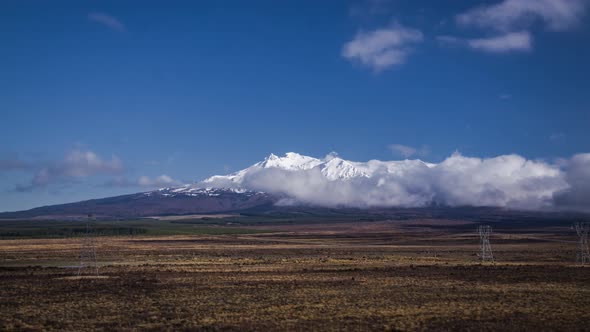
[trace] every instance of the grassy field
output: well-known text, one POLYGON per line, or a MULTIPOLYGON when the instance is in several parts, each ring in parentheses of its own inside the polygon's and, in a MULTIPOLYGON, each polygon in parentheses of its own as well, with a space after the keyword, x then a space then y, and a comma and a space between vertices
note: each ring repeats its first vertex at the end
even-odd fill
MULTIPOLYGON (((227 222, 220 222, 213 218, 188 219, 184 220, 161 220, 144 218, 133 220, 119 220, 91 221, 89 225, 92 233, 98 236, 136 236, 143 235, 148 236, 171 235, 194 235, 244 234, 253 232, 245 228, 233 227, 227 222)), ((86 232, 86 221, 40 220, 0 220, 0 240, 34 238, 67 238, 83 236, 86 232)), ((263 232, 262 229, 255 232, 263 232)))
MULTIPOLYGON (((131 330, 176 331, 207 330, 285 330, 302 331, 317 330, 352 331, 375 330, 512 330, 517 331, 588 330, 590 315, 590 268, 572 263, 575 256, 575 237, 567 227, 497 227, 492 239, 496 263, 480 264, 476 256, 478 240, 474 232, 475 224, 459 220, 412 220, 414 221, 332 222, 323 224, 289 223, 230 225, 227 229, 236 229, 237 233, 195 233, 175 235, 153 235, 148 232, 129 236, 103 236, 96 239, 101 277, 76 277, 80 240, 75 237, 51 238, 7 239, 0 241, 0 330, 54 331, 131 330)), ((198 228, 227 228, 218 224, 198 228)))

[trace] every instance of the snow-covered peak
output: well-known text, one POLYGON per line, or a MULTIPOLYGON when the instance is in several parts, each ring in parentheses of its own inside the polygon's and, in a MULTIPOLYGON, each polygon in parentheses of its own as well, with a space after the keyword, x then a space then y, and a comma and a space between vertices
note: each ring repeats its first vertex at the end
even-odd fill
POLYGON ((167 190, 176 190, 180 193, 192 193, 197 188, 222 188, 234 190, 244 188, 251 189, 251 180, 266 169, 277 169, 290 172, 299 171, 319 171, 329 181, 347 181, 356 178, 368 178, 390 176, 405 176, 409 171, 414 170, 418 167, 431 168, 437 164, 429 164, 419 160, 384 161, 372 160, 365 162, 356 162, 345 160, 332 153, 322 160, 293 152, 289 152, 280 157, 272 153, 263 160, 249 167, 227 175, 217 175, 209 177, 198 184, 187 187, 173 188, 167 190))
POLYGON ((272 153, 267 157, 266 157, 264 161, 273 161, 279 159, 279 157, 273 153, 272 153))
POLYGON ((370 177, 370 174, 358 168, 351 162, 342 159, 338 157, 334 157, 323 163, 321 171, 323 175, 330 180, 345 179, 356 177, 370 177))
POLYGON ((272 153, 262 161, 240 171, 226 175, 218 175, 207 178, 202 183, 206 185, 221 188, 239 188, 244 184, 247 177, 264 169, 274 168, 289 171, 307 171, 316 168, 330 181, 343 180, 347 180, 359 177, 370 178, 374 176, 388 174, 402 176, 408 170, 420 165, 427 167, 433 167, 437 165, 433 164, 428 164, 418 160, 386 161, 373 160, 366 162, 354 162, 342 159, 335 154, 329 154, 324 160, 302 155, 294 152, 288 152, 284 156, 280 157, 272 153))
POLYGON ((317 166, 323 162, 318 159, 311 157, 301 155, 297 153, 291 152, 287 152, 284 157, 279 157, 273 154, 272 154, 263 161, 255 165, 260 167, 267 168, 278 168, 286 170, 305 170, 310 169, 317 166))

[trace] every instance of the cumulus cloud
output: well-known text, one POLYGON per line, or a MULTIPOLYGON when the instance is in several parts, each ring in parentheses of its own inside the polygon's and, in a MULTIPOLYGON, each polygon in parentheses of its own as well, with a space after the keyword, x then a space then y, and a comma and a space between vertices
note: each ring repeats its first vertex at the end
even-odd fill
POLYGON ((73 179, 86 177, 96 175, 113 175, 122 173, 125 170, 123 164, 118 157, 112 156, 110 160, 105 160, 92 151, 86 150, 72 150, 66 154, 63 160, 59 162, 50 163, 42 167, 34 176, 30 184, 17 186, 17 191, 29 191, 37 188, 46 186, 51 183, 62 181, 68 181, 73 179))
POLYGON ((151 178, 146 176, 142 176, 138 179, 138 183, 140 186, 147 187, 163 187, 175 185, 179 185, 181 183, 180 182, 167 175, 164 174, 154 178, 151 178))
POLYGON ((512 32, 497 36, 482 38, 466 39, 450 36, 438 36, 437 39, 441 44, 448 45, 464 46, 475 50, 493 53, 504 53, 518 51, 516 52, 528 51, 532 49, 532 38, 530 33, 526 31, 521 31, 519 32, 512 32))
POLYGON ((456 16, 456 23, 464 27, 476 27, 495 33, 491 36, 472 39, 449 36, 440 36, 436 38, 445 45, 459 45, 486 52, 500 53, 531 51, 533 38, 529 31, 533 28, 535 23, 541 24, 553 31, 566 31, 578 25, 585 14, 586 10, 590 4, 590 0, 504 0, 496 4, 480 6, 469 10, 456 16))
POLYGON ((577 25, 585 13, 585 11, 589 4, 589 0, 505 0, 496 4, 478 7, 456 16, 456 21, 460 24, 466 26, 475 26, 502 31, 507 31, 524 28, 529 26, 536 22, 543 22, 550 30, 561 31, 566 30, 577 25))
POLYGON ((529 51, 532 47, 531 37, 530 32, 522 31, 520 32, 513 32, 498 36, 486 38, 471 39, 467 40, 467 43, 470 48, 487 52, 502 53, 516 51, 529 51))
POLYGON ((110 29, 121 32, 125 32, 126 28, 124 24, 119 20, 113 16, 105 13, 96 12, 88 13, 88 18, 90 21, 98 23, 110 29))
POLYGON ((423 146, 420 148, 416 148, 409 146, 401 144, 392 144, 388 146, 390 147, 389 148, 394 154, 404 156, 402 157, 408 158, 412 156, 427 156, 430 152, 428 147, 427 146, 423 146))
POLYGON ((103 186, 106 187, 131 187, 156 188, 165 187, 176 186, 182 183, 165 174, 156 177, 142 176, 136 179, 130 179, 123 177, 117 177, 106 182, 103 186))
POLYGON ((564 189, 569 185, 564 181, 562 172, 558 167, 542 162, 531 161, 517 155, 507 155, 486 159, 465 157, 458 154, 454 154, 433 168, 435 180, 436 193, 437 197, 435 201, 453 206, 459 205, 490 206, 497 206, 517 208, 536 209, 550 206, 552 195, 555 191, 564 189))
POLYGON ((384 70, 391 67, 405 63, 408 56, 413 50, 412 45, 423 41, 423 35, 421 31, 414 29, 405 27, 399 24, 393 24, 392 26, 372 31, 359 31, 353 39, 344 45, 342 52, 342 56, 350 61, 354 61, 371 68, 377 72, 384 70))
POLYGON ((333 207, 341 206, 354 207, 417 207, 435 204, 451 206, 492 206, 522 209, 578 208, 589 203, 590 191, 590 154, 575 156, 570 162, 563 164, 529 160, 519 155, 504 155, 492 158, 472 158, 456 153, 437 164, 426 163, 419 160, 387 161, 372 160, 367 162, 346 161, 334 156, 319 161, 316 167, 305 169, 285 169, 275 162, 273 167, 267 167, 260 163, 227 177, 219 176, 206 180, 206 186, 221 187, 232 187, 269 192, 283 197, 282 204, 300 203, 333 207))
POLYGON ((388 147, 392 150, 392 152, 400 154, 406 158, 411 156, 415 154, 416 153, 416 149, 412 147, 400 144, 392 144, 388 147))
POLYGON ((554 200, 557 207, 570 210, 585 211, 590 212, 590 153, 586 153, 584 154, 577 154, 568 161, 561 161, 566 171, 566 180, 569 185, 569 187, 554 194, 554 200))

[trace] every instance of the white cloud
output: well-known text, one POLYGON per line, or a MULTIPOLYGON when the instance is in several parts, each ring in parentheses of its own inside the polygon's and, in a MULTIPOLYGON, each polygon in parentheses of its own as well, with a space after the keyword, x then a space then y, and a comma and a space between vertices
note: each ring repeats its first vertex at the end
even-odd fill
POLYGON ((415 148, 410 146, 399 144, 392 144, 388 146, 389 148, 394 154, 404 156, 402 157, 408 158, 412 156, 421 156, 423 157, 428 155, 430 151, 429 147, 427 146, 423 146, 420 148, 415 148))
POLYGON ((146 176, 142 176, 138 179, 137 183, 139 186, 146 187, 162 187, 178 185, 180 184, 180 182, 167 175, 164 174, 157 177, 153 178, 151 178, 146 176))
POLYGON ((589 3, 587 0, 504 0, 502 2, 492 5, 478 7, 456 16, 456 19, 459 24, 467 26, 478 26, 484 28, 489 28, 501 31, 508 31, 527 27, 538 21, 544 22, 550 30, 561 31, 566 30, 577 25, 580 21, 589 3))
POLYGON ((400 144, 392 144, 388 147, 393 151, 391 152, 397 153, 407 158, 415 154, 416 154, 417 150, 416 149, 409 146, 404 145, 400 144))
POLYGON ((332 156, 323 160, 313 168, 297 170, 280 168, 276 166, 264 167, 259 164, 228 177, 213 177, 203 185, 217 187, 235 187, 268 192, 285 197, 283 203, 288 204, 293 202, 334 207, 338 206, 357 207, 416 207, 437 204, 452 206, 493 206, 524 209, 553 209, 555 193, 571 193, 560 197, 564 206, 572 198, 589 200, 585 190, 590 191, 590 176, 583 166, 587 162, 590 167, 590 154, 585 157, 574 157, 575 166, 564 170, 561 165, 529 160, 517 155, 504 155, 493 158, 471 158, 456 153, 437 164, 430 164, 417 160, 352 162, 332 156), (573 192, 567 191, 580 185, 570 183, 574 179, 579 183, 583 183, 579 178, 587 179, 585 184, 573 192), (333 174, 345 174, 350 176, 339 178, 333 174))
POLYGON ((132 187, 155 188, 177 186, 181 184, 181 182, 165 174, 156 177, 142 176, 134 180, 123 177, 118 177, 108 181, 102 186, 106 187, 132 187))
POLYGON ((476 7, 455 17, 457 23, 462 26, 477 27, 501 34, 489 37, 472 39, 443 36, 436 37, 440 42, 447 45, 461 45, 480 51, 496 53, 521 52, 531 50, 533 38, 530 31, 537 22, 554 31, 565 31, 578 25, 585 14, 586 10, 590 4, 590 0, 504 0, 495 4, 476 7))
POLYGON ((465 39, 452 36, 438 36, 437 39, 441 44, 452 46, 461 46, 470 48, 475 50, 492 53, 520 52, 532 50, 532 38, 529 32, 525 31, 507 33, 499 36, 489 37, 485 38, 465 39))
POLYGON ((408 56, 413 50, 411 45, 421 42, 423 39, 423 34, 418 30, 405 27, 398 24, 368 32, 364 31, 359 31, 353 39, 344 45, 342 52, 342 56, 351 61, 356 61, 363 65, 371 68, 377 72, 384 70, 391 67, 405 63, 408 56))
POLYGON ((566 171, 566 180, 570 186, 563 190, 554 193, 554 200, 556 207, 571 210, 590 212, 590 153, 576 154, 569 160, 565 162, 564 167, 566 171))
POLYGON ((93 12, 88 14, 88 18, 90 21, 98 23, 107 27, 113 30, 121 32, 126 32, 126 27, 122 22, 116 18, 108 14, 97 12, 93 12))
POLYGON ((45 186, 52 183, 96 175, 114 175, 122 173, 124 169, 123 163, 118 157, 112 156, 110 160, 105 160, 92 151, 86 150, 80 150, 76 149, 67 153, 62 161, 47 164, 40 169, 34 176, 29 185, 23 185, 17 186, 17 191, 26 191, 45 186))
POLYGON ((470 39, 466 41, 470 48, 487 52, 502 53, 516 51, 527 51, 531 49, 532 45, 530 33, 525 31, 513 32, 498 36, 487 38, 470 39))

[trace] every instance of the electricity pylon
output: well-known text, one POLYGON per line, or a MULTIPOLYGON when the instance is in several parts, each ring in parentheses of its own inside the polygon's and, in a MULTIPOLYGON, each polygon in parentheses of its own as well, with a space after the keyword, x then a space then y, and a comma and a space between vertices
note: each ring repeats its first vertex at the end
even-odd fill
POLYGON ((86 230, 82 240, 80 251, 80 261, 79 268, 77 274, 79 277, 82 273, 82 269, 89 268, 98 276, 99 274, 97 262, 96 250, 96 246, 95 235, 90 226, 90 221, 93 220, 93 216, 89 214, 86 224, 86 230))
POLYGON ((493 252, 490 243, 489 238, 492 232, 491 226, 487 225, 481 225, 477 227, 477 231, 480 237, 480 252, 479 256, 482 262, 494 262, 493 252))
POLYGON ((574 224, 574 229, 575 229, 579 239, 578 244, 576 256, 576 262, 582 264, 590 263, 590 253, 588 243, 588 235, 590 227, 590 224, 586 222, 578 222, 574 224))

